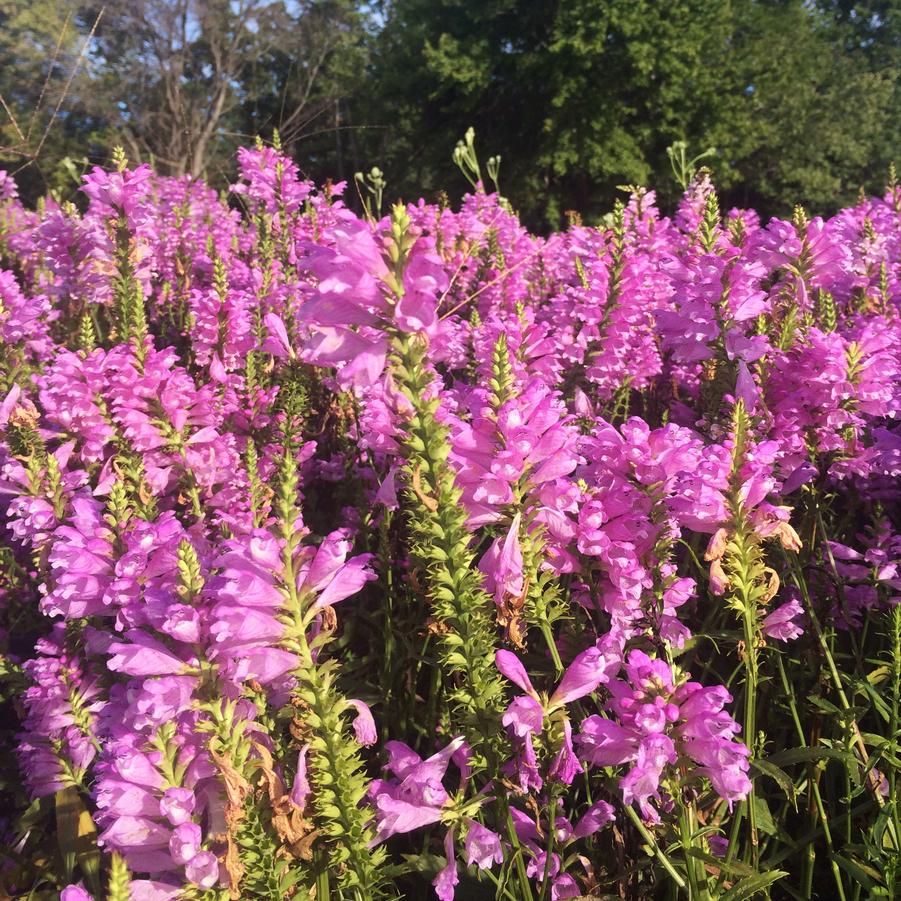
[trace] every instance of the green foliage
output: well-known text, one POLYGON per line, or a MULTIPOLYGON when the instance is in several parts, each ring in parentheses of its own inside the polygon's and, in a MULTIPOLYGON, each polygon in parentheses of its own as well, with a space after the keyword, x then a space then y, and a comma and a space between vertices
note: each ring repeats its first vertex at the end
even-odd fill
POLYGON ((153 162, 162 171, 175 175, 208 173, 225 185, 231 180, 234 152, 247 134, 281 132, 285 151, 303 156, 323 180, 328 174, 344 177, 343 157, 353 148, 341 110, 346 97, 361 83, 366 58, 367 8, 350 0, 306 0, 302 3, 250 0, 237 4, 221 0, 112 0, 102 3, 0 1, 0 59, 16 62, 0 68, 0 167, 25 167, 19 178, 25 196, 33 199, 51 190, 58 199, 75 198, 79 178, 90 162, 105 161, 112 141, 123 142, 133 160, 153 162))
POLYGON ((369 173, 356 172, 354 178, 360 192, 361 201, 365 210, 367 217, 377 219, 381 217, 382 202, 384 190, 387 184, 381 171, 377 166, 373 166, 369 173))
POLYGON ((482 180, 481 171, 474 145, 475 131, 471 126, 467 130, 463 140, 458 141, 452 156, 453 161, 470 184, 475 189, 482 180))
POLYGON ((818 290, 816 298, 816 317, 820 329, 825 332, 831 332, 835 331, 837 323, 835 302, 831 293, 824 290, 818 290))
POLYGON ((85 169, 84 156, 100 143, 109 140, 104 117, 98 117, 89 110, 91 65, 85 42, 94 20, 83 6, 56 0, 0 0, 0 88, 0 168, 19 170, 17 176, 23 196, 36 197, 53 190, 58 200, 74 197, 78 186, 77 178, 85 169))
POLYGON ((0 0, 0 57, 17 61, 0 72, 0 92, 9 110, 0 111, 0 163, 25 168, 23 190, 31 198, 50 189, 60 199, 75 198, 79 175, 117 138, 133 157, 177 174, 206 172, 224 185, 231 179, 234 150, 244 135, 280 133, 281 146, 315 178, 345 178, 377 159, 382 169, 363 189, 364 201, 389 183, 405 196, 464 188, 458 165, 471 183, 486 174, 471 162, 472 140, 449 153, 471 126, 491 154, 485 171, 497 190, 500 154, 505 155, 505 191, 531 224, 556 226, 572 208, 595 220, 611 205, 618 183, 653 184, 671 201, 702 160, 715 170, 725 208, 737 203, 784 214, 799 195, 820 213, 852 199, 861 183, 873 189, 901 140, 901 8, 896 0, 671 0, 588 0, 517 2, 505 0, 397 0, 369 5, 348 0, 200 4, 197 0, 118 0, 108 3, 92 37, 98 7, 0 0), (184 34, 180 9, 195 17, 197 29, 184 34))
POLYGON ((93 891, 98 891, 101 855, 96 843, 97 831, 89 810, 78 789, 74 784, 55 792, 56 836, 66 875, 70 879, 75 879, 76 867, 93 891))
POLYGON ((333 635, 324 612, 325 625, 313 639, 306 634, 318 612, 310 606, 310 596, 297 590, 293 558, 304 535, 295 528, 298 518, 297 497, 298 477, 293 438, 299 433, 299 423, 306 406, 306 393, 299 388, 286 400, 284 446, 275 494, 274 507, 284 545, 282 555, 285 571, 283 622, 286 627, 283 645, 299 656, 300 663, 294 674, 298 684, 292 695, 295 712, 296 727, 309 748, 310 780, 316 823, 327 849, 330 873, 334 874, 340 887, 368 901, 384 897, 388 875, 384 847, 371 848, 376 834, 372 812, 365 804, 369 783, 362 761, 358 744, 351 733, 347 718, 353 709, 336 685, 337 664, 331 660, 322 660, 319 652, 333 635))
MULTIPOLYGON (((670 201, 682 183, 702 157, 715 171, 725 201, 785 214, 793 197, 804 197, 819 210, 853 198, 860 183, 872 184, 891 157, 899 101, 896 39, 899 17, 870 18, 866 27, 847 11, 856 4, 761 0, 628 0, 515 3, 509 0, 399 0, 391 4, 374 52, 373 73, 360 102, 373 123, 391 122, 390 131, 373 133, 367 144, 402 193, 426 186, 426 193, 460 183, 446 153, 470 125, 485 146, 505 154, 505 190, 529 222, 554 227, 574 208, 594 218, 609 208, 619 183, 672 185, 670 201), (686 148, 717 148, 689 160, 686 148)), ((892 3, 872 3, 878 15, 892 3)))
POLYGON ((334 685, 335 668, 332 663, 316 664, 309 662, 295 672, 300 687, 295 694, 302 705, 299 717, 309 733, 312 794, 317 823, 327 841, 330 872, 336 874, 338 885, 350 891, 358 891, 367 901, 385 896, 388 873, 384 846, 369 848, 375 837, 372 813, 364 804, 369 782, 363 769, 358 746, 350 731, 345 717, 352 709, 334 685))
POLYGON ((686 190, 694 178, 697 171, 697 163, 704 159, 716 155, 716 148, 707 149, 693 158, 689 159, 687 141, 680 140, 667 147, 667 154, 671 165, 673 176, 681 189, 686 190))

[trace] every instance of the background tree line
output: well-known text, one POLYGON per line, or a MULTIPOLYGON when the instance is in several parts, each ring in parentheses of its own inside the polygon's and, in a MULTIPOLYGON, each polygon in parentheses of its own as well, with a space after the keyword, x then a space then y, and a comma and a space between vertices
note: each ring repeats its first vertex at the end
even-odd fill
POLYGON ((203 175, 222 187, 230 180, 236 146, 279 129, 283 145, 314 180, 350 178, 376 164, 386 174, 388 198, 458 193, 467 187, 450 156, 468 126, 475 126, 480 152, 501 155, 500 187, 532 227, 556 227, 571 208, 591 219, 608 210, 620 184, 650 184, 670 201, 678 191, 666 150, 675 140, 686 140, 690 154, 715 146, 710 165, 727 202, 756 206, 765 213, 784 213, 798 200, 824 213, 853 199, 861 187, 877 190, 898 150, 901 125, 901 0, 374 0, 111 0, 86 4, 72 0, 0 0, 0 165, 13 171, 32 199, 49 189, 73 197, 79 173, 90 163, 105 161, 113 144, 171 174, 203 175))

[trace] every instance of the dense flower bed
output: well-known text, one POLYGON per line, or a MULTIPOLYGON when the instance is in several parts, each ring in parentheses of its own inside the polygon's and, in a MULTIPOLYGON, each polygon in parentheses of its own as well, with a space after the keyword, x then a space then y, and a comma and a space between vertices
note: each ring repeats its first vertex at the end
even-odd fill
POLYGON ((227 198, 194 181, 157 178, 147 166, 93 171, 84 181, 85 204, 23 209, 11 179, 0 172, 0 687, 7 698, 0 877, 11 897, 145 899, 434 897, 532 899, 591 897, 848 897, 891 892, 899 873, 898 749, 901 556, 901 188, 824 220, 803 213, 762 225, 751 210, 721 215, 708 175, 699 173, 672 219, 660 215, 652 192, 638 190, 597 229, 574 224, 547 239, 528 234, 503 199, 477 190, 455 211, 442 204, 399 205, 379 221, 349 211, 341 184, 317 189, 279 152, 261 145, 239 153, 240 177, 227 198))

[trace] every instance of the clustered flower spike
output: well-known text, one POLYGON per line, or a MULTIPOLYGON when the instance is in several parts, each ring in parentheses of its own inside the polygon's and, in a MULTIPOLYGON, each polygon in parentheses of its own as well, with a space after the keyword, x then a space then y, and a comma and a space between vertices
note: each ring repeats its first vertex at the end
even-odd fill
POLYGON ((751 787, 748 777, 748 748, 734 740, 740 727, 723 708, 733 699, 722 686, 705 687, 695 682, 679 680, 671 665, 633 649, 625 662, 625 679, 611 682, 609 708, 616 716, 612 720, 595 714, 584 721, 578 740, 580 754, 588 763, 601 766, 628 763, 632 766, 619 783, 626 804, 636 803, 646 819, 659 820, 659 815, 651 800, 665 807, 674 804, 673 795, 664 795, 661 786, 678 760, 692 760, 699 774, 707 777, 717 792, 729 805, 746 796, 751 787))
MULTIPOLYGON (((316 897, 326 884, 343 897, 390 898, 398 866, 424 871, 442 901, 494 884, 503 897, 560 899, 644 890, 660 878, 726 888, 798 819, 770 824, 760 773, 782 780, 760 715, 764 697, 784 707, 779 680, 793 657, 818 661, 845 640, 856 658, 901 597, 901 205, 896 188, 825 220, 804 214, 763 224, 752 210, 721 211, 709 171, 699 171, 671 219, 658 209, 654 192, 636 187, 597 228, 580 223, 545 238, 528 233, 506 200, 479 187, 460 203, 397 204, 381 221, 355 214, 341 184, 317 188, 276 141, 239 151, 231 201, 197 180, 165 178, 116 154, 114 171, 95 168, 85 177, 79 206, 47 200, 38 213, 24 209, 11 176, 0 171, 0 702, 18 717, 8 740, 23 775, 0 785, 0 840, 17 860, 55 861, 36 875, 0 860, 0 894, 26 894, 40 877, 66 901, 86 901, 107 885, 111 899, 316 897), (86 850, 66 852, 66 822, 76 819, 86 850), (712 872, 726 834, 730 865, 712 872), (655 857, 626 859, 639 846, 655 857)), ((842 734, 822 736, 833 757, 854 755, 877 805, 890 784, 887 755, 866 754, 876 716, 858 725, 849 705, 842 734)), ((878 697, 891 665, 879 666, 866 684, 878 697)))

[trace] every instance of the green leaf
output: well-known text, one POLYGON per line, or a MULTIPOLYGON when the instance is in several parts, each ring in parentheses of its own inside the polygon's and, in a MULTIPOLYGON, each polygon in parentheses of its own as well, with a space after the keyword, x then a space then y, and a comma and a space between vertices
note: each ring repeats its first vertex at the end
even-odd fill
POLYGON ((751 767, 755 769, 760 773, 768 776, 776 782, 788 798, 794 803, 796 793, 792 779, 783 769, 766 760, 758 759, 751 760, 751 767))
POLYGON ((736 860, 729 862, 725 860, 714 856, 696 847, 692 847, 686 850, 686 854, 691 857, 698 859, 723 872, 739 876, 752 876, 757 875, 756 871, 748 865, 736 860))
POLYGON ((835 705, 822 697, 812 696, 808 698, 810 705, 824 712, 834 715, 840 715, 841 713, 840 709, 835 705))
POLYGON ((861 862, 835 852, 832 857, 838 865, 842 869, 867 891, 873 891, 882 881, 880 873, 873 868, 861 862))
POLYGON ((720 897, 719 901, 739 901, 750 898, 769 887, 780 879, 788 875, 787 871, 775 870, 765 874, 757 874, 743 878, 720 897))
POLYGON ((71 785, 56 792, 55 801, 58 845, 70 876, 76 862, 92 892, 99 893, 101 889, 100 882, 101 855, 96 843, 96 828, 89 812, 85 806, 77 789, 71 785))
POLYGON ((765 799, 755 795, 753 799, 753 806, 759 830, 768 835, 773 836, 777 835, 777 828, 765 799))
POLYGON ((877 690, 868 682, 858 682, 872 702, 874 708, 885 723, 891 722, 891 711, 877 690))
POLYGON ((803 747, 777 752, 764 759, 766 762, 777 766, 784 766, 797 763, 810 762, 816 762, 824 760, 836 760, 842 762, 847 766, 854 767, 857 763, 856 759, 850 752, 832 748, 820 747, 803 747))

